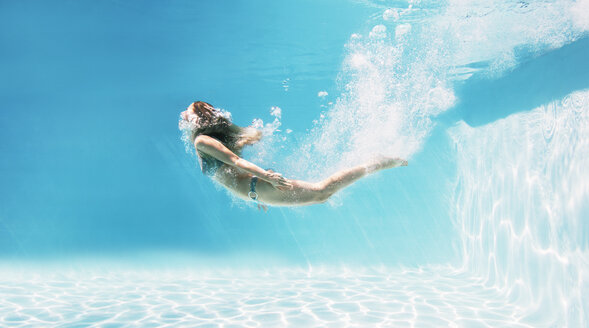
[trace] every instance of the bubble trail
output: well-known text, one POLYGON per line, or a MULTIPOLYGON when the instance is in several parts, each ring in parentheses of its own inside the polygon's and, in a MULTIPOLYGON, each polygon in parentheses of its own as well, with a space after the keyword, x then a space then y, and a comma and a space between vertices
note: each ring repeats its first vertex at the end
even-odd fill
POLYGON ((519 2, 507 1, 473 1, 456 0, 444 2, 431 1, 381 2, 368 4, 382 9, 382 14, 371 19, 364 31, 353 33, 345 47, 346 54, 338 80, 341 92, 332 106, 319 116, 314 127, 298 146, 296 158, 289 158, 290 168, 298 176, 318 179, 341 168, 359 164, 378 154, 410 158, 419 151, 435 125, 435 116, 453 107, 461 99, 456 99, 455 90, 457 84, 475 75, 495 78, 515 67, 523 60, 574 41, 586 35, 589 24, 585 9, 588 1, 519 2), (301 161, 301 155, 307 160, 301 161))

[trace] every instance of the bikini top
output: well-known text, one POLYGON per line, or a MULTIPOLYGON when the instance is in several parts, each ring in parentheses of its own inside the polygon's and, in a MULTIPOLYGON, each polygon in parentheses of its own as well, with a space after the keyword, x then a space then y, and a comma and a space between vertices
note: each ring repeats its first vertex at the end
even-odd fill
POLYGON ((224 163, 216 158, 205 153, 203 153, 199 151, 198 153, 199 161, 203 174, 204 174, 208 176, 214 176, 219 168, 224 165, 224 163))

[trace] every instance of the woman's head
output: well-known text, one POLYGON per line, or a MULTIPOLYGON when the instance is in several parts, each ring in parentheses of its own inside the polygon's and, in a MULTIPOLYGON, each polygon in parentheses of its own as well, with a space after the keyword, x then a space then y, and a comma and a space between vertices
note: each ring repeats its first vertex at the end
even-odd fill
POLYGON ((214 108, 211 104, 201 101, 197 101, 190 104, 185 111, 182 112, 181 115, 182 120, 191 123, 196 128, 205 128, 222 123, 226 124, 230 124, 230 118, 228 113, 224 113, 214 108))
POLYGON ((191 139, 194 140, 198 135, 219 132, 228 128, 231 124, 231 117, 229 113, 217 109, 208 103, 200 101, 196 101, 189 105, 185 111, 181 112, 181 119, 179 123, 179 128, 182 130, 189 130, 191 133, 191 139))
POLYGON ((179 127, 183 132, 183 140, 190 143, 192 145, 197 136, 202 135, 207 135, 217 139, 234 152, 238 153, 243 146, 254 143, 260 140, 262 133, 252 128, 241 128, 231 123, 231 113, 214 108, 211 104, 201 101, 196 101, 189 105, 185 111, 181 112, 181 119, 179 123, 179 127))
POLYGON ((228 146, 232 142, 230 127, 232 126, 230 113, 216 109, 211 104, 201 101, 197 101, 190 104, 185 111, 181 112, 180 118, 179 127, 183 132, 183 140, 188 143, 193 144, 197 136, 202 135, 208 135, 221 141, 228 146))

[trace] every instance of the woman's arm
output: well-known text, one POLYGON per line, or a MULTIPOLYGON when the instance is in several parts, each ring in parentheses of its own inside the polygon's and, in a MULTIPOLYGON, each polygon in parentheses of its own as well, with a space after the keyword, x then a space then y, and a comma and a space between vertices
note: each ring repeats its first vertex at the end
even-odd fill
POLYGON ((252 127, 241 127, 234 124, 230 124, 229 128, 232 133, 239 136, 239 140, 237 141, 235 146, 239 149, 242 149, 244 146, 253 144, 259 141, 262 136, 262 132, 252 127))
POLYGON ((292 185, 279 173, 267 171, 248 161, 239 157, 226 147, 219 141, 211 137, 204 135, 200 135, 195 139, 194 144, 197 150, 212 156, 226 164, 233 166, 258 177, 270 183, 274 186, 280 189, 284 189, 292 185))

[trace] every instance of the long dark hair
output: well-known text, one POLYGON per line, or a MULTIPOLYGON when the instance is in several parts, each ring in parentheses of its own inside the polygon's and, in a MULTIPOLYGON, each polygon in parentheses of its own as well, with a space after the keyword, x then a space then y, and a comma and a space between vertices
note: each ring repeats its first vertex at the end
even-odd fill
POLYGON ((242 149, 245 145, 252 144, 260 140, 262 132, 250 127, 243 128, 231 123, 231 113, 214 108, 211 104, 201 101, 196 101, 191 104, 192 112, 196 116, 191 116, 191 118, 185 118, 180 123, 180 129, 184 130, 190 133, 189 139, 191 144, 194 144, 195 139, 200 135, 206 135, 216 139, 232 151, 239 155, 242 149))

